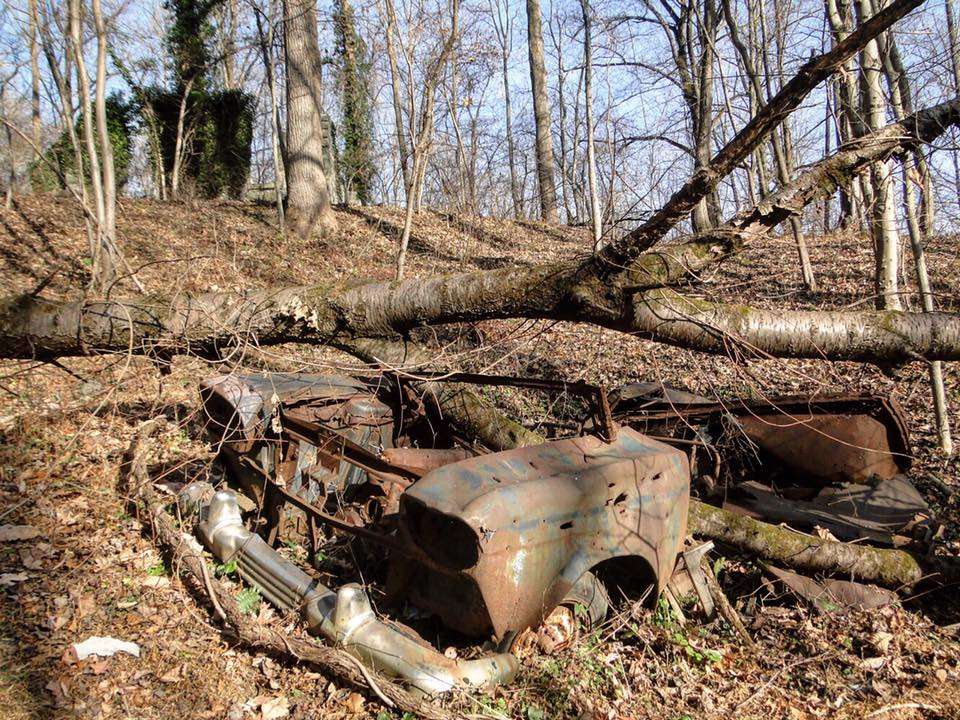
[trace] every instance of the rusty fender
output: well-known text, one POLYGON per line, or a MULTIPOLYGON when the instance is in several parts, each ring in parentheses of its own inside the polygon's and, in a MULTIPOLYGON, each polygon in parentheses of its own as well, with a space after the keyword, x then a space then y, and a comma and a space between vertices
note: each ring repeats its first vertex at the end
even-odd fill
POLYGON ((230 490, 216 493, 202 514, 196 531, 206 547, 222 562, 235 561, 241 577, 254 586, 272 603, 282 610, 301 612, 310 633, 327 638, 355 657, 388 675, 400 678, 429 695, 446 692, 456 687, 490 686, 512 681, 518 669, 518 661, 512 654, 492 654, 470 661, 451 660, 423 641, 377 619, 363 587, 350 583, 335 591, 321 585, 292 563, 282 557, 259 536, 247 530, 242 521, 235 494, 230 490))

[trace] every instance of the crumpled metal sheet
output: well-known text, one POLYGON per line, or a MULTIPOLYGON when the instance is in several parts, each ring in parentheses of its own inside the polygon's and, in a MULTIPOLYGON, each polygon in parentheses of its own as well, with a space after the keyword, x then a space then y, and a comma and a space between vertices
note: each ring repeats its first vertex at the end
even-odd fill
POLYGON ((578 437, 473 458, 436 469, 413 484, 401 498, 400 526, 403 537, 422 554, 413 564, 395 557, 391 564, 393 588, 405 587, 415 604, 439 615, 446 625, 473 636, 492 632, 498 637, 541 623, 584 572, 611 558, 639 559, 652 575, 658 593, 671 575, 685 533, 689 490, 689 469, 685 453, 624 428, 610 445, 594 437, 578 437))
POLYGON ((766 570, 795 594, 809 601, 822 611, 829 612, 841 607, 858 610, 869 610, 899 603, 899 599, 895 592, 872 585, 841 580, 828 579, 818 580, 800 575, 791 571, 767 565, 766 570))
POLYGON ((710 429, 710 435, 718 436, 723 433, 722 420, 727 419, 763 451, 798 476, 825 484, 837 482, 863 482, 873 478, 888 479, 910 468, 911 456, 907 419, 896 400, 889 396, 842 394, 815 396, 788 396, 757 400, 735 398, 721 402, 655 383, 634 383, 615 391, 614 418, 643 432, 658 435, 672 435, 693 426, 710 429))
POLYGON ((925 542, 935 530, 935 522, 931 519, 928 505, 906 477, 898 476, 871 486, 847 483, 836 487, 823 488, 812 500, 787 499, 779 496, 771 488, 756 482, 745 482, 733 487, 723 508, 770 522, 784 522, 798 529, 810 530, 818 526, 828 531, 839 540, 867 540, 877 544, 898 546, 907 544, 913 537, 925 542))

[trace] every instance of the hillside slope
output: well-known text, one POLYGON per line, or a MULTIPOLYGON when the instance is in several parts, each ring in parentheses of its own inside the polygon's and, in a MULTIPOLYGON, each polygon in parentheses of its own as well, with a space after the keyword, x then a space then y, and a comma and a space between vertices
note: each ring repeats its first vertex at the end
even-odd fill
MULTIPOLYGON (((162 413, 171 419, 156 461, 183 460, 177 477, 202 477, 210 472, 194 418, 198 380, 235 366, 229 357, 219 369, 193 358, 178 358, 167 375, 146 358, 119 356, 67 359, 59 366, 7 361, 0 368, 0 522, 33 526, 40 534, 29 540, 0 543, 0 574, 27 576, 0 587, 0 707, 5 717, 253 718, 263 716, 262 702, 284 697, 293 717, 386 717, 379 708, 307 669, 233 648, 195 596, 179 583, 128 512, 117 487, 121 458, 140 420, 162 413), (139 642, 142 656, 71 663, 66 647, 95 634, 139 642)), ((488 716, 649 718, 808 717, 931 717, 924 707, 935 707, 941 717, 960 717, 960 646, 951 632, 937 627, 960 619, 949 589, 903 609, 824 615, 762 592, 750 628, 763 650, 751 656, 720 622, 680 628, 659 612, 625 604, 610 626, 571 649, 532 659, 520 682, 471 710, 488 716)), ((947 524, 945 537, 957 551, 960 475, 956 461, 945 463, 935 455, 924 367, 912 365, 890 378, 874 367, 806 361, 759 361, 743 364, 660 346, 589 326, 513 320, 425 333, 440 363, 475 370, 585 380, 613 387, 634 380, 661 380, 713 395, 839 391, 894 392, 910 413, 917 457, 914 480, 947 524)), ((163 295, 331 280, 390 279, 402 212, 394 208, 340 209, 338 238, 304 243, 282 238, 276 231, 270 206, 237 203, 169 204, 125 199, 117 219, 120 242, 147 291, 163 295)), ((857 237, 833 236, 812 242, 814 266, 825 292, 813 297, 802 292, 789 239, 771 238, 703 278, 710 296, 790 307, 844 307, 870 302, 871 249, 857 237)), ((589 251, 588 231, 425 212, 415 223, 408 268, 411 275, 475 270, 570 257, 589 251)), ((0 214, 0 294, 28 291, 44 283, 44 294, 76 296, 87 280, 83 219, 72 202, 50 197, 24 197, 0 214)), ((953 238, 937 238, 928 258, 944 308, 957 310, 960 264, 953 238)), ((313 371, 355 369, 358 361, 327 349, 293 346, 270 349, 266 356, 313 371)), ((496 399, 513 414, 535 423, 547 410, 526 393, 504 393, 496 399)), ((749 564, 730 558, 726 582, 740 584, 757 575, 749 564)), ((953 408, 960 407, 960 378, 952 365, 946 377, 953 408)), ((260 609, 262 622, 277 622, 267 609, 260 609)), ((125 280, 115 292, 133 292, 125 280)))

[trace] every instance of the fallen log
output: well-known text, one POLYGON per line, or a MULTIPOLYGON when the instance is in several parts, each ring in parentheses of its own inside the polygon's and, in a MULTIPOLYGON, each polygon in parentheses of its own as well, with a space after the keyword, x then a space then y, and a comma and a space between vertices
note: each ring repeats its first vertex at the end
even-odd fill
POLYGON ((805 572, 839 574, 893 588, 909 588, 923 579, 937 575, 949 580, 954 577, 944 577, 945 568, 925 567, 925 563, 907 551, 832 541, 790 530, 696 501, 691 501, 687 528, 692 534, 722 542, 765 559, 805 572))
POLYGON ((127 455, 122 476, 124 487, 144 526, 164 552, 170 555, 171 565, 185 583, 208 597, 215 612, 224 624, 224 630, 249 649, 280 656, 286 656, 315 667, 328 677, 363 692, 374 695, 380 703, 431 720, 452 720, 456 715, 432 703, 419 699, 388 679, 376 677, 355 658, 340 649, 318 643, 310 639, 281 632, 253 621, 244 615, 232 593, 215 576, 214 571, 196 540, 178 528, 173 516, 166 510, 164 502, 154 489, 147 470, 146 453, 150 440, 160 427, 160 421, 149 420, 141 424, 127 455))
POLYGON ((922 110, 842 149, 803 172, 794 181, 716 229, 682 242, 634 255, 616 271, 591 258, 405 280, 399 283, 329 284, 163 298, 143 295, 124 299, 53 300, 32 294, 0 298, 0 358, 53 359, 64 356, 119 352, 161 356, 188 352, 211 358, 242 345, 265 346, 290 342, 322 344, 358 337, 396 337, 424 325, 516 318, 588 322, 648 339, 710 353, 728 353, 733 349, 781 357, 901 362, 921 359, 960 360, 960 319, 954 314, 862 311, 824 313, 768 309, 708 301, 664 289, 697 277, 698 273, 801 212, 806 205, 830 193, 838 182, 866 165, 930 141, 960 121, 960 103, 953 101, 922 110))

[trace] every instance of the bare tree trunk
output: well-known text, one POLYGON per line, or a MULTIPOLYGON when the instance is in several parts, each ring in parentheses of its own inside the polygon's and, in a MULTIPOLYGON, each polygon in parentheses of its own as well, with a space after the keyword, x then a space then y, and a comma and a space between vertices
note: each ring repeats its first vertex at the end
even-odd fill
POLYGON ((263 19, 260 9, 254 6, 254 14, 256 23, 261 54, 267 81, 270 104, 271 146, 275 178, 274 183, 274 194, 278 223, 281 233, 285 233, 284 197, 285 193, 284 170, 280 145, 279 105, 276 86, 275 69, 273 57, 274 34, 272 17, 273 13, 263 19), (267 28, 265 33, 263 26, 265 20, 267 28))
MULTIPOLYGON (((781 185, 789 183, 792 170, 792 144, 789 128, 789 119, 785 118, 779 129, 771 134, 771 146, 776 164, 778 180, 781 185)), ((813 272, 805 239, 799 217, 794 217, 789 221, 797 250, 802 279, 806 288, 814 293, 818 288, 813 272)), ((780 3, 774 2, 774 37, 777 55, 777 76, 783 77, 783 46, 785 42, 783 35, 783 23, 780 16, 782 9, 780 3)), ((766 92, 766 96, 769 100, 773 93, 774 80, 769 61, 769 55, 766 49, 767 41, 766 24, 761 13, 760 27, 763 39, 762 46, 760 51, 764 69, 766 92)))
POLYGON ((38 158, 42 147, 40 93, 39 51, 37 34, 38 28, 37 0, 29 0, 28 6, 29 20, 29 44, 31 75, 31 106, 32 138, 36 149, 34 155, 35 162, 38 158))
MULTIPOLYGON (((694 147, 696 168, 706 167, 710 161, 712 153, 712 137, 714 124, 713 101, 715 46, 717 31, 717 14, 714 0, 702 0, 702 12, 687 15, 687 46, 689 54, 690 67, 694 69, 694 80, 696 91, 694 121, 694 147), (694 35, 700 36, 699 60, 695 63, 693 40, 694 35)), ((692 217, 695 232, 700 232, 715 226, 717 221, 718 203, 714 193, 700 201, 694 209, 692 217)))
MULTIPOLYGON (((945 7, 949 41, 950 63, 953 86, 954 96, 960 98, 960 40, 958 36, 956 8, 956 0, 946 0, 945 7)), ((958 148, 955 143, 951 151, 957 202, 960 207, 960 160, 958 148)))
POLYGON ((406 259, 414 212, 419 210, 420 199, 435 126, 434 112, 436 89, 449 59, 459 39, 459 0, 451 0, 450 10, 451 24, 449 33, 444 40, 437 56, 431 60, 423 78, 419 115, 412 142, 412 166, 411 177, 414 187, 407 186, 405 218, 398 251, 396 266, 396 280, 401 280, 404 276, 406 259))
POLYGON ((107 29, 102 15, 101 0, 92 0, 92 10, 97 39, 97 68, 96 77, 95 108, 102 172, 103 198, 103 224, 102 231, 108 251, 104 253, 101 263, 101 283, 105 286, 113 281, 115 274, 114 259, 111 251, 116 245, 116 180, 113 150, 108 127, 105 102, 106 88, 107 29))
POLYGON ((410 165, 410 154, 408 149, 401 101, 400 74, 395 47, 396 17, 392 0, 385 0, 385 6, 387 18, 386 37, 386 46, 389 64, 394 116, 395 131, 405 194, 410 192, 413 182, 410 165))
MULTIPOLYGON (((895 181, 888 161, 878 161, 872 165, 870 174, 873 192, 873 205, 871 209, 871 233, 873 238, 876 273, 877 306, 882 309, 895 310, 903 309, 899 294, 899 262, 900 244, 893 185, 895 181)), ((884 126, 886 105, 881 83, 883 70, 878 43, 875 39, 869 41, 861 52, 861 86, 863 111, 869 131, 874 132, 884 126)), ((874 15, 871 0, 857 0, 861 24, 874 15)))
MULTIPOLYGON (((7 211, 12 207, 13 195, 13 189, 16 179, 16 170, 14 157, 13 136, 11 126, 8 122, 4 122, 5 133, 7 148, 7 178, 6 187, 4 193, 4 204, 7 211)), ((0 80, 0 113, 7 115, 6 104, 6 91, 7 85, 11 78, 5 77, 0 80)))
POLYGON ((554 33, 554 27, 551 20, 550 27, 557 55, 558 73, 557 89, 559 120, 560 166, 561 193, 565 211, 567 223, 577 222, 575 199, 572 199, 572 177, 568 155, 567 138, 567 112, 565 96, 565 89, 566 71, 563 58, 563 36, 554 33))
POLYGON ((189 98, 192 86, 196 76, 192 76, 187 82, 184 87, 178 111, 173 163, 170 180, 170 197, 175 200, 180 197, 180 180, 187 150, 187 138, 188 130, 186 126, 186 120, 189 98))
MULTIPOLYGON (((848 142, 865 134, 867 130, 860 108, 856 65, 854 59, 850 58, 843 63, 839 71, 840 76, 837 83, 838 115, 842 121, 837 124, 840 137, 839 142, 848 142)), ((846 202, 841 207, 842 212, 840 222, 840 227, 860 226, 861 220, 865 215, 865 201, 863 188, 866 183, 866 177, 862 176, 852 179, 847 186, 841 188, 841 193, 846 202)), ((835 44, 844 40, 853 30, 851 0, 826 0, 828 17, 835 44)))
POLYGON ((591 13, 589 0, 580 0, 584 31, 584 94, 587 147, 587 164, 593 246, 594 252, 600 250, 602 238, 602 225, 600 204, 597 185, 595 152, 592 86, 592 52, 591 29, 591 13))
MULTIPOLYGON (((907 152, 902 156, 903 188, 903 199, 916 276, 923 312, 933 312, 935 308, 924 252, 926 223, 920 221, 915 190, 918 189, 922 198, 925 192, 922 176, 924 170, 918 161, 922 154, 907 152)), ((881 36, 879 45, 891 101, 896 119, 901 121, 913 111, 912 90, 904 69, 893 37, 887 33, 881 36)), ((952 455, 953 450, 947 398, 943 379, 942 364, 937 360, 929 364, 928 370, 934 407, 934 414, 941 450, 947 456, 952 455)))
MULTIPOLYGON (((935 306, 926 263, 923 234, 917 218, 916 200, 914 195, 913 184, 920 185, 912 154, 906 153, 903 159, 904 184, 903 188, 905 205, 907 210, 908 226, 915 271, 923 312, 928 313, 935 312, 935 306)), ((942 364, 938 359, 929 363, 928 371, 934 406, 934 414, 941 451, 948 457, 953 455, 952 438, 948 402, 944 384, 942 364)))
POLYGON ((315 0, 283 0, 287 104, 287 164, 286 168, 287 200, 286 219, 290 230, 301 239, 309 239, 318 225, 323 234, 333 233, 337 225, 331 202, 323 165, 324 149, 323 137, 321 72, 322 64, 318 43, 315 0))
MULTIPOLYGON (((91 255, 92 286, 100 290, 105 288, 104 266, 109 263, 105 250, 105 206, 100 161, 94 136, 95 119, 92 110, 89 82, 83 53, 81 11, 80 0, 69 0, 69 22, 77 79, 80 91, 84 141, 89 162, 89 177, 94 199, 96 223, 95 232, 92 236, 91 255)), ((85 185, 82 172, 78 180, 85 185)))
POLYGON ((236 41, 238 6, 237 0, 228 0, 222 4, 220 15, 222 41, 221 45, 222 57, 221 64, 223 75, 223 83, 226 90, 238 89, 239 85, 236 76, 236 41))
POLYGON ((490 12, 493 26, 500 46, 501 58, 502 80, 504 91, 505 130, 507 145, 510 185, 513 213, 514 219, 521 219, 523 215, 523 200, 520 190, 516 164, 515 141, 513 135, 511 94, 510 90, 509 63, 512 48, 513 30, 513 16, 508 2, 502 2, 498 0, 490 0, 490 12))
POLYGON ((551 116, 548 101, 543 39, 541 10, 539 0, 526 0, 529 62, 534 111, 538 186, 542 221, 555 225, 558 221, 555 181, 555 172, 551 125, 551 116))
MULTIPOLYGON (((67 27, 64 32, 64 66, 62 72, 57 61, 54 49, 54 40, 48 28, 55 26, 52 20, 44 14, 43 22, 38 23, 41 45, 60 100, 60 112, 74 153, 74 165, 78 187, 77 191, 84 214, 85 227, 92 259, 92 253, 97 244, 95 236, 95 229, 89 212, 87 187, 84 181, 84 161, 73 113, 72 74, 72 38, 69 23, 69 4, 68 9, 67 27)), ((64 186, 69 186, 69 178, 64 178, 63 182, 64 186)))
MULTIPOLYGON (((748 77, 748 85, 751 89, 751 99, 760 100, 764 95, 756 67, 748 49, 739 36, 737 28, 738 24, 730 6, 730 0, 722 0, 723 11, 733 43, 748 77)), ((813 293, 818 290, 799 218, 794 217, 789 221, 797 248, 802 278, 807 289, 813 293)), ((775 131, 771 136, 771 146, 774 155, 778 179, 781 187, 790 182, 790 165, 787 149, 787 131, 785 123, 781 128, 780 137, 775 131)), ((766 84, 766 96, 768 100, 772 93, 772 80, 766 50, 761 48, 766 84)), ((775 6, 775 11, 779 13, 779 8, 775 6)), ((761 29, 765 26, 761 20, 761 29)))

